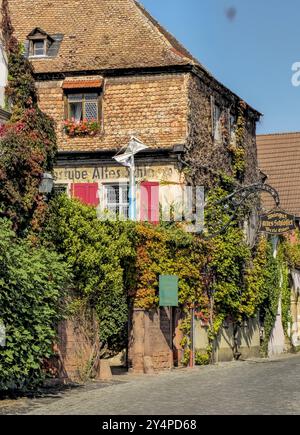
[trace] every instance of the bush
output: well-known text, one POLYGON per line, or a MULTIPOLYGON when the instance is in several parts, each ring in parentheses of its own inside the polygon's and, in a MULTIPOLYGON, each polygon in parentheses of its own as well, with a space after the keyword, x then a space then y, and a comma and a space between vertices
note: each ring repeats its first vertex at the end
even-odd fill
POLYGON ((0 320, 6 329, 6 345, 0 349, 0 390, 23 390, 37 386, 44 379, 43 366, 44 361, 52 355, 52 345, 55 338, 57 322, 62 318, 62 307, 64 291, 66 287, 69 273, 66 266, 57 254, 44 248, 32 247, 28 241, 17 239, 9 221, 0 219, 0 259, 1 263, 0 278, 0 320))
POLYGON ((197 351, 195 355, 195 361, 196 365, 201 366, 205 365, 209 365, 210 361, 210 355, 207 353, 203 353, 199 351, 197 351))
POLYGON ((73 301, 73 307, 77 306, 81 307, 85 304, 87 308, 95 309, 100 324, 99 335, 102 349, 108 349, 114 353, 123 349, 127 344, 127 332, 128 312, 127 291, 131 281, 131 275, 135 261, 135 252, 133 248, 132 222, 105 222, 98 220, 96 210, 92 207, 81 204, 79 201, 70 199, 64 195, 60 195, 51 202, 45 233, 45 240, 53 246, 64 258, 74 273, 74 281, 73 286, 78 300, 73 301))

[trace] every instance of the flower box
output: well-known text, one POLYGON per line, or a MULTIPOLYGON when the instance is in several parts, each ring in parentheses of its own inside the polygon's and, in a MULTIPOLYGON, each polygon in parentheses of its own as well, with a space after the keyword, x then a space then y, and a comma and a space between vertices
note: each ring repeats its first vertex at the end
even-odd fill
POLYGON ((100 130, 101 127, 99 122, 95 120, 90 120, 76 121, 72 119, 73 120, 66 120, 64 123, 64 130, 68 135, 72 137, 79 136, 94 136, 98 134, 100 130))

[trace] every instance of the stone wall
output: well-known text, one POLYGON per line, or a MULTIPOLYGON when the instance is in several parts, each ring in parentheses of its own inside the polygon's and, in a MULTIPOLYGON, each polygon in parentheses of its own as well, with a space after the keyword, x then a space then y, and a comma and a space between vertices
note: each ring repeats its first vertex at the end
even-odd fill
POLYGON ((61 322, 58 328, 58 339, 56 347, 58 371, 58 378, 75 381, 82 381, 91 376, 97 377, 97 375, 99 368, 99 352, 98 327, 95 321, 93 320, 82 317, 81 319, 71 319, 61 322))
MULTIPOLYGON (((260 340, 259 323, 258 319, 250 319, 244 326, 238 329, 237 339, 239 351, 241 354, 241 359, 258 358, 260 357, 260 340)), ((217 339, 215 343, 213 358, 215 362, 230 361, 234 360, 233 353, 233 325, 229 323, 226 327, 221 328, 217 339)), ((201 320, 195 320, 195 350, 205 353, 208 343, 207 327, 201 326, 201 320)))
MULTIPOLYGON (((224 91, 215 81, 197 77, 196 75, 190 75, 188 82, 189 108, 189 125, 187 142, 185 147, 186 153, 184 158, 190 170, 194 182, 198 185, 203 185, 210 187, 214 185, 216 178, 222 172, 232 176, 232 161, 231 156, 228 150, 228 145, 224 139, 216 140, 213 137, 212 124, 212 100, 220 107, 225 118, 227 128, 228 116, 229 112, 237 118, 239 99, 229 92, 224 93, 224 91)), ((243 145, 246 153, 245 157, 246 163, 245 177, 244 182, 250 184, 257 181, 259 176, 257 158, 256 135, 256 124, 257 116, 249 109, 247 113, 245 129, 245 139, 243 145)))
POLYGON ((144 363, 145 357, 151 358, 153 369, 156 371, 173 368, 173 352, 172 348, 173 334, 168 309, 162 308, 150 311, 138 310, 134 310, 132 316, 128 355, 129 368, 135 373, 145 373, 145 367, 144 363))
POLYGON ((291 294, 291 319, 292 321, 290 327, 289 335, 291 339, 292 344, 296 347, 300 347, 300 304, 299 289, 297 288, 293 288, 291 294))
POLYGON ((64 93, 62 87, 64 82, 60 80, 43 81, 37 82, 40 101, 40 108, 53 118, 57 125, 58 146, 60 150, 84 151, 117 148, 127 144, 131 135, 137 136, 149 146, 155 148, 172 146, 185 143, 187 134, 187 74, 165 74, 161 75, 121 77, 105 78, 102 95, 102 111, 101 115, 102 129, 100 134, 95 137, 70 138, 63 131, 65 112, 64 93))

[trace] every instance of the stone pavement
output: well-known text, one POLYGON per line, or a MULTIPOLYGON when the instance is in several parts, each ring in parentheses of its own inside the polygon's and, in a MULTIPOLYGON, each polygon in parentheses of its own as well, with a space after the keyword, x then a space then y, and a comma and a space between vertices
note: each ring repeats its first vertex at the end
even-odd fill
POLYGON ((116 377, 115 382, 111 384, 95 383, 85 387, 75 389, 51 398, 17 401, 16 410, 9 407, 0 409, 0 413, 53 414, 61 414, 134 415, 172 415, 253 414, 300 414, 300 355, 283 357, 271 360, 261 360, 226 363, 193 369, 176 370, 158 375, 140 376, 125 375, 116 377))

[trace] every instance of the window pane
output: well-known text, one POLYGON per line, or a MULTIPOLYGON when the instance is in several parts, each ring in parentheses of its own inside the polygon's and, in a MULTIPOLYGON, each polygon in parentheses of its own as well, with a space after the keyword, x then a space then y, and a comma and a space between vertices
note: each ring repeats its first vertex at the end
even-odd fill
POLYGON ((40 56, 45 54, 44 51, 44 41, 42 40, 40 41, 34 41, 33 44, 33 54, 36 56, 40 56))
POLYGON ((128 211, 129 207, 128 200, 128 185, 120 184, 112 184, 110 185, 106 185, 106 208, 110 211, 122 218, 128 218, 128 211))
POLYGON ((119 202, 119 186, 115 185, 110 185, 108 186, 107 187, 107 204, 118 204, 119 202))
POLYGON ((221 138, 221 130, 220 132, 221 126, 220 122, 221 118, 221 110, 219 106, 215 105, 214 110, 214 119, 215 127, 214 136, 215 140, 220 140, 221 138))
POLYGON ((98 120, 98 99, 99 97, 97 93, 87 93, 89 94, 85 94, 84 99, 85 97, 85 118, 91 121, 92 120, 98 120))
POLYGON ((82 121, 82 103, 78 102, 80 103, 70 103, 69 106, 69 117, 77 122, 82 121))
POLYGON ((83 94, 69 94, 68 97, 68 101, 71 102, 81 102, 82 104, 83 98, 83 94))
POLYGON ((128 219, 129 215, 129 207, 127 204, 126 206, 122 206, 122 209, 120 211, 120 215, 125 218, 128 219))
POLYGON ((98 103, 96 102, 87 102, 86 100, 85 107, 85 118, 91 121, 92 120, 97 120, 98 118, 98 103))
POLYGON ((98 99, 98 94, 96 93, 88 93, 90 94, 85 94, 85 100, 88 101, 97 101, 98 99))
POLYGON ((54 193, 59 194, 65 193, 67 192, 68 186, 67 184, 63 184, 59 183, 54 185, 54 193))
POLYGON ((128 202, 128 186, 122 186, 122 203, 125 204, 123 203, 127 204, 128 202))

